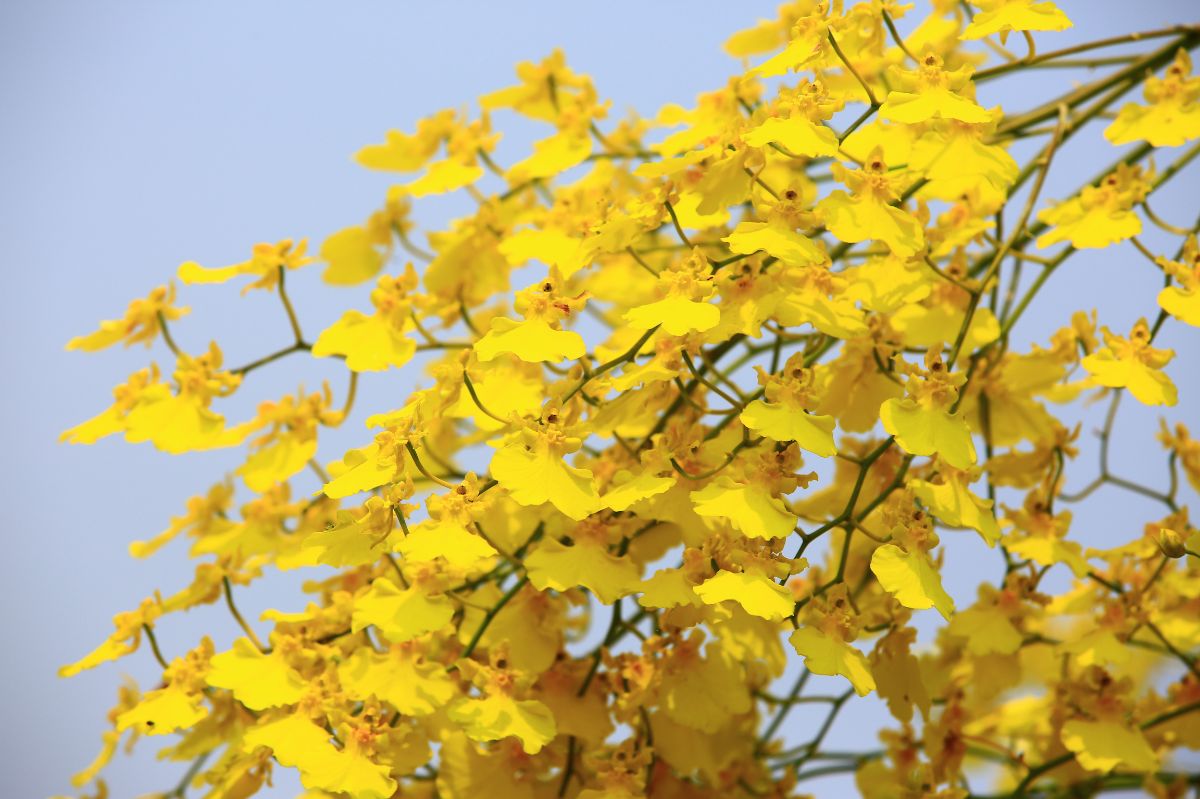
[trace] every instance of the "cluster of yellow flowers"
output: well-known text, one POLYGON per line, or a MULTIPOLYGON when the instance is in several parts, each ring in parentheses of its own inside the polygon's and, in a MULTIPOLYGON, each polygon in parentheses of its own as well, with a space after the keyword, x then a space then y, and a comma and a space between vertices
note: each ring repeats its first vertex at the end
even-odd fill
POLYGON ((518 67, 518 83, 482 96, 478 118, 446 110, 357 153, 365 168, 411 174, 367 220, 331 235, 312 256, 303 240, 256 245, 248 261, 216 269, 185 262, 177 275, 185 285, 237 282, 280 298, 295 343, 230 369, 216 343, 197 355, 179 348, 169 327, 185 316, 173 286, 158 289, 69 348, 162 343, 176 359, 169 376, 152 363, 117 388, 112 407, 62 434, 76 444, 116 434, 172 453, 245 446, 244 462, 132 555, 146 558, 176 536, 190 537, 195 582, 116 617, 114 633, 63 675, 148 649, 163 667, 159 685, 122 688, 100 756, 74 782, 105 796, 101 771, 125 737, 174 736, 158 756, 190 763, 171 796, 241 799, 256 794, 279 768, 297 769, 309 796, 602 799, 800 796, 806 779, 844 773, 866 798, 1073 795, 1139 787, 1158 798, 1180 797, 1200 779, 1175 752, 1200 747, 1200 537, 1178 497, 1178 470, 1200 491, 1200 445, 1181 424, 1161 432, 1171 484, 1163 491, 1114 474, 1106 456, 1120 397, 1173 407, 1172 352, 1153 345, 1164 324, 1200 326, 1200 252, 1194 235, 1151 212, 1149 198, 1200 153, 1200 80, 1189 73, 1200 26, 1183 26, 1038 53, 1031 32, 1067 29, 1068 17, 1049 0, 944 0, 904 39, 894 23, 907 9, 892 0, 795 0, 725 45, 745 70, 694 105, 612 122, 590 79, 571 70, 560 53, 518 67), (1119 244, 1165 282, 1148 315, 1123 337, 1079 311, 1045 344, 1016 352, 1010 336, 1038 292, 1073 254, 1119 244), (232 425, 216 408, 263 367, 308 356, 344 360, 350 389, 337 404, 330 390, 263 401, 253 419, 232 425), (359 374, 397 370, 422 352, 432 385, 367 418, 362 446, 331 460, 318 443, 352 413, 359 374), (1064 507, 1102 489, 1138 492, 1166 513, 1115 549, 1084 547, 1064 507), (310 341, 288 297, 285 281, 312 262, 335 287, 377 280, 367 312, 352 309, 310 341), (1063 147, 1096 119, 1112 144, 1138 143, 1062 203, 1047 204, 1041 190, 1063 147), (1093 67, 1092 80, 1016 115, 980 103, 986 81, 1070 64, 1093 67), (940 537, 965 531, 1002 558, 1002 579, 956 601, 942 586, 940 537), (154 631, 172 614, 223 601, 246 635, 221 652, 206 637, 187 653, 161 652, 154 631), (1077 495, 1063 489, 1079 449, 1051 408, 1108 397, 1099 476, 1077 495), (846 703, 875 691, 894 721, 860 752, 827 752, 822 743, 846 703), (269 570, 305 570, 310 601, 247 620, 234 596, 269 570), (418 243, 409 213, 415 197, 466 191, 478 207, 418 243), (519 163, 498 165, 491 117, 514 113, 553 127, 519 163), (929 647, 916 647, 914 615, 930 608, 944 619, 929 647), (797 714, 817 722, 815 738, 789 746, 781 733, 797 714), (1179 250, 1157 253, 1137 238, 1146 223, 1165 229, 1179 250), (1052 569, 1071 575, 1070 589, 1053 595, 1041 580, 1052 569), (1087 60, 1092 51, 1132 43, 1139 53, 1087 60), (1024 167, 1008 151, 1019 139, 1037 144, 1024 167), (827 479, 805 468, 825 458, 827 479), (398 249, 418 263, 395 268, 398 249))

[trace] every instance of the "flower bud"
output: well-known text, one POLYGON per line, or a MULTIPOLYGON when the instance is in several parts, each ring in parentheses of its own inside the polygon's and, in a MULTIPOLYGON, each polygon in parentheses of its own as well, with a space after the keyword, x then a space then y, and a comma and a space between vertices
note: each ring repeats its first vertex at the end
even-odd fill
POLYGON ((1176 559, 1184 557, 1186 550, 1184 541, 1181 535, 1173 529, 1167 528, 1162 528, 1157 537, 1155 543, 1165 556, 1176 559))

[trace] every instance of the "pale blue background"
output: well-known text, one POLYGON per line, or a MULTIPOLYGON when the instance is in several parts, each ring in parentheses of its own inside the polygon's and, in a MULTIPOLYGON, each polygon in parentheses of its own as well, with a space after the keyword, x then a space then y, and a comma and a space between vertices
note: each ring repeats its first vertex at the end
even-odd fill
MULTIPOLYGON (((0 795, 31 798, 69 790, 68 776, 92 759, 121 673, 149 684, 158 672, 147 652, 65 682, 54 672, 108 635, 111 617, 157 588, 172 592, 191 578, 183 547, 173 546, 148 563, 127 558, 126 543, 158 532, 191 495, 237 464, 230 451, 177 458, 115 441, 81 449, 55 445, 57 433, 108 405, 111 386, 164 351, 135 349, 92 356, 63 352, 64 343, 169 278, 182 259, 217 265, 243 259, 254 242, 309 235, 315 248, 328 232, 361 219, 381 202, 390 177, 354 166, 351 152, 439 108, 468 106, 479 93, 511 83, 513 64, 563 46, 573 67, 591 74, 618 114, 631 105, 644 112, 722 84, 738 67, 719 50, 727 34, 773 12, 775 2, 439 3, 321 3, 7 2, 0 9, 0 158, 0 237, 4 452, 3 469, 4 722, 0 732, 0 795)), ((1041 342, 1075 308, 1100 307, 1102 320, 1123 333, 1139 315, 1153 316, 1159 277, 1129 246, 1070 259, 1022 326, 1041 342)), ((197 287, 183 293, 194 314, 175 328, 182 346, 199 350, 215 334, 234 364, 288 343, 288 329, 273 297, 260 293, 238 300, 233 290, 197 287)), ((1189 3, 1064 0, 1077 29, 1038 37, 1042 49, 1197 17, 1189 3)), ((1095 509, 1079 515, 1073 536, 1091 545, 1128 539, 1160 511, 1140 498, 1103 489, 1095 509)), ((1163 486, 1164 460, 1150 438, 1158 415, 1125 402, 1113 457, 1128 476, 1163 486)), ((251 376, 245 394, 221 408, 235 421, 251 413, 252 402, 332 377, 340 397, 345 378, 336 368, 296 362, 251 376)), ((419 375, 411 366, 402 373, 367 377, 355 421, 321 450, 327 458, 365 440, 362 408, 394 407, 419 375)), ((1081 133, 1057 164, 1045 196, 1060 197, 1115 156, 1095 125, 1081 133)), ((1185 400, 1165 416, 1194 423, 1200 364, 1196 332, 1169 321, 1159 341, 1180 351, 1170 370, 1185 400)), ((114 798, 172 788, 182 769, 153 760, 153 742, 107 772, 114 798)), ((168 619, 159 632, 167 657, 183 652, 207 631, 225 648, 235 633, 223 607, 168 619)), ((948 590, 965 606, 978 579, 999 575, 997 556, 950 533, 948 590)), ((314 268, 290 281, 310 339, 342 309, 365 304, 365 291, 349 291, 327 304, 314 268)), ((987 84, 980 100, 1020 109, 1078 74, 1041 72, 1037 82, 987 84)), ((862 745, 880 718, 875 701, 852 703, 829 740, 833 749, 862 745)), ((1198 207, 1195 168, 1154 203, 1178 224, 1190 224, 1198 207)), ((251 619, 267 606, 301 607, 296 581, 275 580, 241 597, 251 619)), ((496 123, 511 132, 499 159, 508 163, 527 152, 530 129, 505 117, 496 123)), ((421 204, 418 218, 433 226, 463 205, 436 199, 421 204)), ((1069 471, 1075 488, 1092 478, 1095 462, 1087 457, 1069 471)), ((1098 424, 1096 408, 1085 420, 1085 435, 1098 424)), ((798 710, 797 741, 810 730, 798 710)))

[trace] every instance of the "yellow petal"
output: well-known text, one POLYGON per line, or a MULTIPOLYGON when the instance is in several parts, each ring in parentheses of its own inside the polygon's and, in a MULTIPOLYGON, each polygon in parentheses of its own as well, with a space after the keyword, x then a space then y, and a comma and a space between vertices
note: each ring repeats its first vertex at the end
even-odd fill
POLYGON ((1161 290, 1157 299, 1161 308, 1174 317, 1194 327, 1200 327, 1200 289, 1193 289, 1189 290, 1178 286, 1170 286, 1161 290))
MULTIPOLYGON (((782 676, 789 663, 790 653, 785 649, 783 640, 778 636, 779 628, 778 622, 751 615, 738 606, 727 606, 729 613, 709 614, 705 620, 712 628, 721 643, 721 647, 735 660, 742 663, 754 663, 753 672, 776 677, 782 676)), ((807 567, 807 562, 800 558, 795 571, 801 571, 807 567)))
POLYGON ((599 507, 599 498, 594 488, 590 471, 569 466, 557 455, 543 447, 526 448, 518 438, 501 447, 493 456, 490 467, 492 475, 520 505, 535 506, 550 503, 563 513, 574 519, 584 519, 599 507))
POLYGON ((728 243, 731 252, 738 254, 752 254, 761 250, 788 264, 801 265, 811 265, 823 263, 827 256, 818 246, 805 236, 781 225, 764 222, 744 221, 739 223, 733 232, 721 240, 728 243))
POLYGON ((1005 542, 1011 553, 1045 566, 1049 566, 1059 563, 1067 565, 1078 578, 1085 578, 1092 569, 1083 556, 1081 545, 1077 542, 1055 538, 1036 536, 1031 536, 1022 540, 1005 542))
POLYGON ((1107 772, 1119 765, 1129 770, 1139 772, 1149 772, 1158 769, 1158 758, 1140 730, 1119 722, 1070 720, 1064 724, 1062 730, 1062 743, 1069 750, 1074 752, 1080 765, 1091 771, 1107 772))
POLYGON ((979 656, 994 654, 1008 655, 1018 651, 1022 642, 1022 636, 1005 614, 995 607, 971 608, 957 613, 950 623, 948 629, 951 635, 967 639, 967 649, 971 654, 979 656))
POLYGON ((979 39, 995 34, 1004 35, 1012 31, 1060 31, 1072 27, 1072 21, 1051 0, 1006 0, 978 12, 960 36, 964 39, 979 39))
POLYGON ((586 264, 588 259, 583 240, 556 229, 523 229, 512 233, 501 242, 498 248, 510 265, 520 267, 534 260, 539 261, 549 267, 557 267, 564 279, 570 277, 586 264))
POLYGON ((912 124, 916 124, 936 119, 952 119, 975 124, 986 123, 992 121, 992 114, 972 101, 955 93, 947 88, 932 88, 916 93, 897 91, 889 92, 885 101, 878 112, 882 120, 912 124))
POLYGON ((702 660, 695 652, 662 675, 662 698, 660 703, 672 720, 695 730, 713 734, 729 723, 732 717, 750 711, 751 703, 742 664, 723 648, 709 643, 702 660))
POLYGON ((692 188, 702 197, 696 208, 698 214, 705 215, 717 213, 722 209, 742 203, 749 195, 753 181, 744 168, 745 154, 730 151, 727 155, 709 163, 700 179, 692 188))
POLYGON ((202 694, 190 694, 173 685, 146 694, 139 703, 117 717, 116 728, 119 732, 134 726, 143 735, 162 735, 191 727, 208 715, 208 710, 202 703, 202 694))
MULTIPOLYGON (((556 603, 548 602, 546 595, 531 587, 517 593, 484 630, 479 644, 489 649, 504 644, 508 645, 510 668, 531 674, 543 674, 555 664, 563 644, 563 633, 551 620, 558 619, 556 603)), ((476 608, 468 608, 459 629, 460 640, 465 644, 484 626, 485 611, 476 608)), ((483 591, 471 597, 493 607, 501 596, 494 584, 489 587, 495 592, 483 591)))
POLYGON ((810 288, 802 291, 791 292, 780 298, 780 302, 775 311, 776 320, 782 325, 795 326, 810 324, 822 333, 838 338, 848 339, 861 337, 867 333, 863 312, 856 307, 853 301, 844 296, 830 297, 810 288))
POLYGON ((696 592, 696 587, 681 569, 662 569, 643 582, 641 588, 642 594, 637 601, 642 607, 666 609, 682 606, 699 606, 703 604, 696 592))
MULTIPOLYGON (((537 698, 547 706, 553 715, 559 735, 573 736, 598 747, 612 734, 614 727, 607 702, 607 693, 599 683, 594 680, 582 697, 578 695, 579 688, 576 680, 564 674, 555 673, 539 684, 537 698)), ((575 799, 580 799, 584 794, 579 794, 575 799)))
POLYGON ((926 554, 918 550, 905 551, 895 544, 886 544, 876 549, 872 557, 870 567, 882 587, 894 596, 901 605, 913 609, 924 609, 935 607, 944 618, 949 619, 954 609, 954 602, 942 587, 940 575, 926 554))
POLYGON ((795 630, 788 639, 798 653, 805 658, 805 665, 812 673, 829 676, 840 675, 848 679, 858 695, 863 696, 871 692, 876 685, 866 658, 861 652, 844 641, 827 635, 816 628, 806 626, 795 630))
POLYGON ((771 143, 779 144, 793 154, 811 157, 833 157, 838 154, 839 144, 836 134, 825 125, 817 124, 802 116, 797 116, 786 119, 777 117, 770 118, 742 136, 745 143, 755 147, 762 147, 771 143))
POLYGON ((795 441, 800 448, 822 457, 829 457, 836 454, 837 450, 833 435, 835 422, 832 416, 810 414, 801 409, 794 409, 757 400, 748 405, 739 418, 745 426, 773 440, 782 442, 795 441))
POLYGON ((317 448, 317 439, 313 437, 302 441, 299 436, 285 433, 274 441, 258 450, 249 456, 244 464, 237 469, 236 473, 242 476, 248 488, 256 492, 262 493, 277 483, 284 482, 302 470, 315 455, 317 448))
POLYGON ((1161 99, 1157 102, 1147 106, 1129 102, 1121 108, 1116 118, 1104 131, 1105 136, 1114 146, 1139 141, 1145 141, 1156 147, 1178 146, 1200 137, 1200 105, 1194 101, 1187 102, 1182 94, 1177 97, 1161 99))
POLYGON ((780 620, 790 617, 794 611, 794 602, 791 592, 764 574, 752 572, 732 573, 722 569, 695 589, 695 593, 707 604, 718 604, 724 601, 735 601, 749 614, 769 620, 780 620))
POLYGON ((883 160, 888 164, 906 164, 910 161, 914 144, 919 137, 917 131, 904 125, 886 123, 877 119, 860 127, 842 142, 842 152, 862 164, 871 158, 873 151, 878 150, 883 154, 883 160))
POLYGON ((330 741, 330 733, 301 714, 293 714, 265 723, 261 722, 247 731, 243 740, 243 748, 249 752, 260 746, 270 747, 277 762, 285 766, 299 768, 304 787, 349 794, 359 799, 386 799, 394 794, 396 783, 389 776, 389 770, 386 766, 374 763, 350 743, 344 750, 337 750, 330 741))
POLYGON ((215 655, 211 660, 211 668, 206 679, 210 686, 231 690, 237 700, 253 711, 294 704, 304 695, 308 684, 277 653, 263 654, 246 638, 235 639, 232 650, 215 655))
POLYGON ((204 554, 244 558, 276 552, 279 548, 281 531, 271 523, 255 519, 226 525, 215 525, 193 543, 189 555, 194 558, 204 554))
POLYGON ((228 447, 238 445, 248 433, 248 429, 226 428, 224 418, 204 406, 193 397, 172 395, 164 384, 159 391, 146 390, 138 403, 124 418, 127 442, 136 443, 150 441, 159 449, 172 454, 228 447))
POLYGON ((1080 666, 1101 665, 1111 664, 1121 667, 1130 663, 1134 656, 1132 649, 1127 643, 1119 639, 1111 630, 1100 629, 1084 635, 1076 640, 1063 645, 1062 649, 1075 655, 1080 666))
POLYGON ((628 556, 615 556, 600 544, 587 540, 579 540, 572 546, 566 546, 553 539, 546 539, 525 559, 525 567, 531 583, 540 590, 551 589, 562 592, 578 586, 587 587, 603 604, 611 604, 620 598, 637 590, 640 582, 640 569, 628 556))
MULTIPOLYGON (((542 407, 544 382, 523 363, 506 359, 489 362, 485 368, 474 370, 470 376, 477 396, 484 408, 502 419, 508 419, 513 413, 525 417, 536 417, 542 407)), ((460 418, 470 418, 477 428, 486 431, 495 431, 505 428, 505 424, 482 412, 467 391, 460 391, 458 402, 448 411, 448 415, 460 418)))
POLYGON ((854 243, 869 240, 883 241, 896 256, 911 257, 924 246, 924 235, 922 227, 915 217, 901 209, 872 198, 851 197, 841 190, 837 190, 821 201, 817 208, 830 232, 843 242, 854 243))
POLYGON ((867 340, 843 346, 843 355, 827 366, 817 366, 817 374, 822 386, 822 398, 815 410, 835 416, 840 428, 847 432, 862 433, 873 429, 878 422, 880 406, 885 400, 898 397, 903 394, 903 388, 879 372, 870 353, 873 346, 867 340))
POLYGON ((983 499, 971 492, 961 480, 948 478, 942 483, 933 483, 922 480, 910 480, 908 484, 918 498, 937 518, 950 527, 967 527, 977 530, 990 548, 1000 539, 1000 532, 992 507, 993 501, 983 499))
POLYGON ((324 281, 333 285, 356 285, 371 279, 381 270, 388 257, 390 240, 381 241, 362 226, 351 226, 329 236, 323 243, 319 252, 319 258, 329 264, 321 276, 324 281))
POLYGON ((527 774, 512 767, 511 752, 504 747, 480 747, 464 734, 447 725, 439 755, 439 765, 436 786, 437 795, 443 799, 474 799, 478 797, 501 799, 536 799, 527 774))
POLYGON ((669 335, 682 336, 692 331, 703 332, 716 327, 720 321, 720 311, 716 306, 709 303, 690 300, 685 297, 671 296, 660 300, 633 308, 625 314, 624 319, 635 329, 646 330, 660 325, 669 335))
POLYGON ((760 20, 755 26, 737 31, 724 42, 723 47, 726 53, 735 58, 742 58, 771 51, 779 46, 782 29, 781 24, 775 20, 760 20))
POLYGON ((564 129, 550 137, 534 142, 532 155, 525 159, 512 165, 506 175, 510 181, 517 182, 537 178, 551 177, 583 162, 591 153, 591 141, 586 133, 578 134, 564 129))
POLYGON ((356 310, 350 310, 332 325, 321 332, 312 348, 312 354, 316 357, 344 355, 347 367, 354 371, 381 371, 405 365, 416 351, 416 344, 386 318, 379 314, 367 316, 356 310))
POLYGON ((411 196, 416 197, 448 193, 473 183, 482 177, 484 170, 476 164, 464 164, 457 159, 447 158, 429 165, 423 176, 405 185, 406 189, 411 196))
POLYGON ((905 306, 912 306, 929 296, 931 289, 930 281, 920 270, 907 268, 903 260, 892 256, 870 259, 860 266, 848 268, 842 274, 851 280, 851 284, 842 296, 854 300, 861 300, 864 308, 884 313, 889 313, 905 306))
POLYGON ((176 275, 183 282, 189 284, 217 284, 226 282, 241 273, 240 265, 232 265, 215 268, 206 268, 193 261, 188 261, 181 264, 176 275))
POLYGON ((377 578, 367 592, 355 600, 352 618, 352 630, 356 632, 370 625, 376 626, 392 643, 399 643, 442 628, 450 622, 454 613, 454 605, 443 596, 428 596, 416 585, 402 591, 386 578, 377 578))
POLYGON ((158 338, 167 322, 179 319, 190 312, 190 308, 174 306, 175 288, 172 284, 156 288, 148 295, 130 302, 122 318, 102 321, 98 329, 90 334, 74 337, 68 343, 65 349, 94 352, 122 342, 127 347, 140 342, 148 347, 158 338))
POLYGON ((364 491, 368 491, 397 479, 398 466, 394 457, 381 457, 379 444, 373 443, 366 447, 348 451, 342 460, 329 465, 333 479, 323 487, 324 495, 334 499, 339 499, 364 491))
POLYGON ((384 144, 368 145, 360 149, 354 157, 359 164, 370 169, 389 171, 410 172, 418 170, 436 150, 441 139, 408 134, 395 130, 388 130, 384 144))
POLYGON ((449 708, 448 716, 452 721, 462 726, 468 737, 478 741, 493 741, 515 736, 521 741, 524 751, 528 754, 535 754, 554 738, 556 731, 554 716, 544 704, 535 700, 518 701, 503 694, 479 699, 461 699, 449 708))
POLYGON ((1001 146, 989 144, 973 135, 952 133, 948 135, 929 130, 914 145, 908 167, 923 174, 931 181, 921 191, 923 195, 954 202, 973 189, 988 186, 1001 193, 998 199, 1002 201, 1007 190, 1015 181, 1019 173, 1019 165, 1001 146))
POLYGON ((71 351, 80 350, 87 352, 95 352, 106 348, 120 342, 125 338, 127 323, 123 320, 107 320, 102 322, 99 329, 87 335, 74 337, 68 342, 66 349, 71 351))
POLYGON ((379 530, 370 512, 359 519, 348 511, 338 511, 333 527, 310 534, 304 540, 304 548, 315 551, 316 562, 339 568, 362 565, 375 562, 391 551, 391 527, 379 530))
MULTIPOLYGON (((600 499, 602 506, 619 512, 627 510, 638 502, 660 494, 670 489, 676 483, 673 477, 659 477, 650 472, 644 472, 634 478, 622 481, 619 485, 613 485, 600 499)), ((621 477, 625 473, 618 473, 617 478, 621 477)))
POLYGON ((1085 209, 1077 197, 1038 212, 1038 220, 1052 226, 1050 230, 1038 237, 1035 243, 1040 250, 1062 241, 1069 241, 1076 249, 1100 249, 1142 233, 1141 219, 1130 210, 1120 209, 1113 210, 1100 205, 1085 209))
POLYGON ((554 329, 547 322, 540 320, 527 320, 519 322, 502 317, 498 317, 492 320, 489 332, 474 345, 475 352, 480 362, 489 362, 504 353, 512 354, 524 361, 532 363, 548 362, 553 363, 581 358, 586 352, 585 342, 578 333, 554 329))
POLYGON ((99 414, 77 425, 62 432, 59 437, 60 442, 89 445, 103 438, 120 432, 124 429, 123 414, 118 411, 116 407, 110 407, 99 414))
POLYGON ((720 478, 701 490, 692 492, 690 496, 695 506, 695 512, 701 516, 723 518, 729 521, 733 527, 746 536, 762 538, 784 538, 792 532, 798 520, 796 516, 787 510, 783 500, 774 496, 763 486, 736 483, 728 478, 720 478))
POLYGON ((439 663, 422 661, 419 654, 406 648, 394 647, 390 652, 381 654, 367 649, 358 649, 337 667, 339 682, 350 697, 364 702, 373 696, 390 704, 401 713, 411 716, 426 716, 448 703, 457 691, 453 681, 439 663))
POLYGON ((911 722, 913 706, 919 708, 923 717, 928 719, 931 707, 929 692, 922 678, 920 660, 909 652, 909 645, 897 646, 886 637, 874 649, 869 659, 877 684, 876 689, 880 697, 886 701, 890 712, 897 719, 906 723, 911 722))
POLYGON ((896 438, 897 443, 907 452, 915 455, 930 456, 935 454, 957 469, 966 470, 975 462, 976 454, 969 428, 960 415, 932 408, 922 408, 910 399, 889 399, 880 406, 880 419, 885 430, 896 438))
POLYGON ((409 535, 405 536, 397 548, 407 560, 416 563, 429 563, 441 558, 450 566, 466 570, 474 570, 490 566, 498 553, 495 548, 480 536, 473 533, 461 525, 452 522, 442 523, 429 522, 412 528, 409 535))
MULTIPOLYGON (((896 311, 891 317, 891 323, 896 331, 900 333, 906 343, 913 347, 932 346, 947 341, 954 341, 965 320, 965 308, 958 308, 942 304, 931 306, 909 305, 896 311)), ((962 345, 962 353, 969 353, 997 339, 1000 333, 1000 324, 990 309, 981 307, 975 311, 962 345)))
POLYGON ((789 71, 797 71, 803 66, 822 54, 822 33, 815 33, 811 31, 805 31, 802 35, 791 41, 784 50, 751 70, 746 74, 767 77, 783 75, 789 71))
POLYGON ((678 202, 674 204, 674 209, 681 226, 685 229, 703 230, 709 228, 723 226, 728 222, 730 215, 727 208, 719 208, 708 213, 701 214, 698 209, 701 202, 705 199, 700 193, 692 191, 685 191, 680 189, 678 202))
POLYGON ((1135 359, 1119 359, 1110 348, 1105 347, 1083 358, 1082 364, 1100 385, 1116 388, 1124 387, 1143 404, 1151 406, 1163 405, 1172 406, 1177 403, 1177 388, 1166 374, 1135 359))

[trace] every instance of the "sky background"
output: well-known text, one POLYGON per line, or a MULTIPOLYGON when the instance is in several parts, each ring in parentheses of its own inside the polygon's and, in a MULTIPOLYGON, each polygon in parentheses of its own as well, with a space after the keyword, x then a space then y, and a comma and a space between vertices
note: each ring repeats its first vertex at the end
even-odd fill
MULTIPOLYGON (((7 721, 0 729, 0 795, 34 798, 69 791, 68 777, 94 757, 121 674, 149 687, 158 673, 148 651, 66 681, 54 676, 58 665, 75 660, 110 633, 112 616, 159 588, 168 594, 190 581, 192 567, 179 544, 144 562, 127 557, 127 543, 159 532, 184 503, 238 464, 236 450, 175 457, 115 440, 80 448, 55 444, 59 432, 108 406, 112 387, 153 358, 166 363, 161 345, 89 355, 64 352, 63 345, 171 277, 183 259, 216 266, 245 259, 253 243, 308 236, 314 249, 329 232, 360 221, 380 205, 392 177, 356 167, 349 156, 393 127, 410 131, 418 117, 446 107, 472 107, 476 95, 512 83, 514 63, 563 47, 573 68, 590 74, 618 117, 630 106, 648 114, 666 101, 690 105, 696 93, 720 86, 739 66, 719 49, 728 34, 774 12, 773 1, 552 3, 74 2, 45 0, 0 5, 0 159, 0 257, 6 286, 0 294, 0 337, 6 384, 0 395, 4 447, 3 596, 7 647, 0 665, 7 721)), ((1139 315, 1153 316, 1160 277, 1127 245, 1071 258, 1030 308, 1022 341, 1044 340, 1075 309, 1099 308, 1101 320, 1123 335, 1139 315)), ((240 363, 289 343, 288 327, 273 295, 200 286, 182 292, 193 315, 173 328, 184 349, 199 350, 217 336, 230 363, 240 363)), ((1076 29, 1037 37, 1042 49, 1195 19, 1194 5, 1167 0, 1063 0, 1076 29)), ((1130 478, 1165 485, 1165 459, 1151 437, 1161 414, 1124 402, 1113 446, 1113 463, 1130 478)), ((1077 520, 1072 536, 1090 546, 1127 540, 1160 510, 1140 498, 1106 488, 1077 520)), ((339 398, 346 378, 338 366, 297 360, 249 377, 244 393, 220 408, 235 422, 252 413, 253 401, 331 380, 339 398)), ((414 364, 399 372, 365 377, 353 422, 322 441, 325 460, 369 439, 361 423, 367 411, 395 407, 421 375, 414 364)), ((367 289, 323 289, 316 266, 288 280, 309 340, 348 307, 364 307, 367 289)), ((1043 197, 1062 197, 1116 156, 1095 125, 1082 131, 1056 163, 1043 197)), ((1169 371, 1185 399, 1165 417, 1197 425, 1200 356, 1196 331, 1169 321, 1158 342, 1179 352, 1169 371)), ((170 789, 183 769, 154 760, 157 741, 143 742, 134 758, 119 758, 108 773, 113 798, 170 789)), ((226 649, 237 630, 217 605, 165 620, 158 635, 168 657, 186 651, 206 632, 226 649)), ((962 606, 971 603, 976 582, 998 575, 998 558, 962 535, 948 542, 947 588, 962 606)), ((1047 70, 1031 80, 996 81, 980 89, 980 102, 1020 110, 1081 74, 1047 70)), ((249 619, 266 608, 299 609, 303 603, 296 580, 274 579, 239 595, 249 619)), ((856 745, 880 720, 877 702, 852 702, 828 741, 834 749, 856 745)), ((1195 167, 1154 201, 1158 212, 1186 226, 1199 207, 1195 167)), ((531 131, 506 117, 496 125, 511 131, 497 157, 506 164, 527 153, 531 131)), ((1088 451, 1069 471, 1076 489, 1095 473, 1090 436, 1103 409, 1096 406, 1083 419, 1088 451)), ((463 208, 460 199, 418 202, 417 220, 435 227, 463 208)), ((294 795, 296 782, 284 777, 272 796, 294 795)), ((808 725, 798 712, 792 735, 805 741, 808 725)), ((1147 244, 1169 241, 1149 230, 1147 244)))

